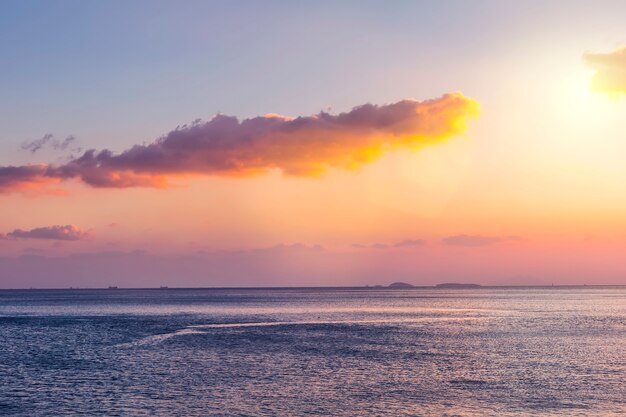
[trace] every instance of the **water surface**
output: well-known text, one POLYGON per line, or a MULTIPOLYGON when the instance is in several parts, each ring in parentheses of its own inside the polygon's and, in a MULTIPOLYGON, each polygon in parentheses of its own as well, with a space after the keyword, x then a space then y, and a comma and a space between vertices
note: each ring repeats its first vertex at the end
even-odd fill
POLYGON ((480 416, 534 415, 577 416, 626 414, 626 287, 419 289, 400 290, 370 289, 253 289, 49 290, 0 291, 0 415, 30 416, 47 415, 248 415, 325 415, 342 416, 367 415, 480 416))

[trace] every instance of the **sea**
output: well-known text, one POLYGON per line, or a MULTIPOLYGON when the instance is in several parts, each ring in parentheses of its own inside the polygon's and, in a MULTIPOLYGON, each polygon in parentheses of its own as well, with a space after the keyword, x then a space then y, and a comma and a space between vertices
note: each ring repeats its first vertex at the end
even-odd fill
POLYGON ((151 289, 0 290, 0 415, 9 416, 536 416, 626 416, 626 287, 554 287, 409 288, 151 289))

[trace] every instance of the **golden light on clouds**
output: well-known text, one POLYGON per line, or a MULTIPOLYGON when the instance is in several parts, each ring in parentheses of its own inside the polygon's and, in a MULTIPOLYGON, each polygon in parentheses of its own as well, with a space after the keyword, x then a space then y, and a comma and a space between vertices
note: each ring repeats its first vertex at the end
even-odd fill
POLYGON ((626 47, 621 47, 610 53, 588 53, 584 54, 584 60, 596 70, 595 74, 592 81, 592 88, 596 91, 607 93, 611 95, 617 95, 626 93, 626 47))
POLYGON ((219 114, 207 122, 197 122, 177 128, 148 145, 136 145, 119 154, 107 149, 99 151, 92 149, 62 165, 33 165, 0 167, 0 192, 14 191, 33 186, 45 181, 77 179, 93 187, 102 188, 152 187, 163 188, 171 177, 206 175, 226 177, 250 177, 276 170, 285 175, 305 177, 319 176, 334 167, 353 170, 377 160, 384 154, 396 149, 416 149, 461 134, 466 130, 468 120, 477 116, 479 111, 479 103, 457 92, 444 95, 436 99, 421 101, 406 99, 392 104, 380 105, 366 104, 355 107, 351 111, 334 115, 324 112, 310 116, 293 118, 273 114, 239 121, 236 117, 219 114))

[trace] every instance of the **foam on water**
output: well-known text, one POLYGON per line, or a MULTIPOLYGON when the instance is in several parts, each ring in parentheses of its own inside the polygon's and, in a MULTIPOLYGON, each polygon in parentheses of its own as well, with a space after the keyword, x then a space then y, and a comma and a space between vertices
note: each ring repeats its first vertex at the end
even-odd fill
POLYGON ((271 322, 255 322, 233 323, 205 324, 192 325, 186 328, 169 333, 148 336, 132 342, 116 345, 116 347, 127 348, 159 343, 174 337, 179 336, 203 334, 209 333, 197 329, 218 329, 277 326, 303 326, 312 325, 316 326, 323 325, 382 325, 405 324, 436 320, 439 321, 444 320, 448 321, 455 320, 476 320, 470 317, 453 319, 442 317, 437 318, 418 318, 395 320, 373 320, 329 321, 293 321, 271 322))

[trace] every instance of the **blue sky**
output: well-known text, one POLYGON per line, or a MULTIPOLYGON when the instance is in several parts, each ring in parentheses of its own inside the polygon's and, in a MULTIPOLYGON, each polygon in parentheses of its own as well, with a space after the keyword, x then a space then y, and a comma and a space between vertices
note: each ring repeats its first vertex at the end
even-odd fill
POLYGON ((604 37, 620 21, 616 8, 597 2, 571 7, 573 2, 527 2, 523 3, 446 1, 432 2, 258 2, 69 1, 41 2, 3 1, 0 17, 0 90, 3 98, 0 104, 0 146, 2 163, 29 162, 29 156, 16 151, 21 142, 51 133, 63 137, 73 133, 84 146, 121 149, 133 143, 149 141, 181 124, 219 112, 246 117, 273 112, 290 115, 310 114, 328 106, 341 111, 364 102, 390 102, 406 97, 431 98, 448 91, 461 90, 472 96, 489 95, 483 85, 493 78, 494 65, 511 53, 550 40, 565 43, 555 37, 576 37, 577 30, 602 25, 604 37))

